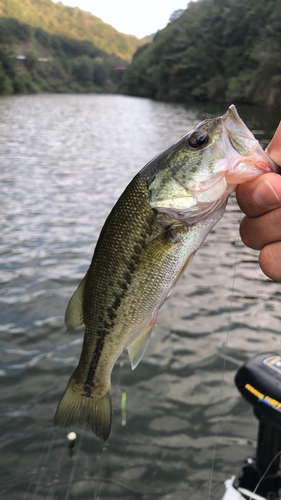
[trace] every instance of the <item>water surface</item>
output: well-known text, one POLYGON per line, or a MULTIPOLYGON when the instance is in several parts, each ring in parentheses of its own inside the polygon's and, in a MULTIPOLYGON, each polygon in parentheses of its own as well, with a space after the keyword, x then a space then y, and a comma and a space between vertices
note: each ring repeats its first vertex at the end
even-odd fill
MULTIPOLYGON (((222 498, 225 480, 234 474, 246 456, 254 453, 257 424, 247 403, 243 402, 233 384, 233 377, 239 364, 260 351, 280 351, 280 285, 269 281, 259 269, 257 252, 248 249, 239 241, 238 228, 241 215, 233 196, 230 200, 226 213, 197 254, 191 266, 161 310, 147 351, 137 370, 131 371, 127 353, 119 358, 113 373, 113 425, 109 443, 103 452, 104 444, 82 425, 72 426, 77 434, 76 447, 69 453, 65 430, 52 428, 53 415, 68 380, 79 359, 84 328, 67 333, 64 324, 64 313, 68 301, 87 269, 102 225, 111 208, 132 177, 153 157, 203 119, 225 112, 226 106, 201 105, 188 107, 131 97, 102 95, 37 95, 0 98, 0 184, 1 194, 0 293, 1 365, 0 369, 1 465, 0 496, 8 500, 87 499, 100 497, 106 499, 196 499, 208 498, 212 470, 211 499, 222 498), (120 408, 122 389, 127 391, 127 421, 123 427, 120 408)), ((240 105, 239 113, 265 147, 278 124, 279 112, 240 105)))

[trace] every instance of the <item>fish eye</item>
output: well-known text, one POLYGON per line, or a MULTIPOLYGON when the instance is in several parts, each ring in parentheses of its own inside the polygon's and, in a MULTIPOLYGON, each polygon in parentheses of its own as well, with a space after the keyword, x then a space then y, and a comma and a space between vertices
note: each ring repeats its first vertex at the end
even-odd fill
POLYGON ((197 130, 198 131, 193 132, 191 136, 189 137, 187 141, 189 146, 194 149, 197 149, 208 143, 208 134, 205 133, 201 131, 197 130))

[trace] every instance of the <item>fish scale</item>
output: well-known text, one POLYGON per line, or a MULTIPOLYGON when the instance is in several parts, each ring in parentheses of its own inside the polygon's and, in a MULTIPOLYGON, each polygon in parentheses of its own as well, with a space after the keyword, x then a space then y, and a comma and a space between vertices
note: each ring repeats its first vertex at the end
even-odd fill
POLYGON ((252 179, 265 172, 274 170, 274 164, 265 153, 239 116, 233 105, 222 117, 206 120, 145 166, 134 178, 114 206, 103 227, 88 271, 70 301, 66 313, 66 323, 69 331, 84 323, 86 327, 80 361, 70 379, 55 416, 55 425, 66 426, 81 421, 87 422, 99 437, 105 440, 109 437, 111 425, 111 409, 110 380, 113 366, 124 349, 128 349, 131 364, 134 369, 143 356, 160 308, 209 232, 223 214, 228 197, 239 182, 252 179))

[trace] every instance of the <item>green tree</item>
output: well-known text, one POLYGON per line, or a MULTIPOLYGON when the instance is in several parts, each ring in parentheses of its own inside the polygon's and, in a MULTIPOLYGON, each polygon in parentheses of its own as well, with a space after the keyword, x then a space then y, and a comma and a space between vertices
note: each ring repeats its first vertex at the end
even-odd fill
POLYGON ((39 43, 44 47, 49 48, 51 44, 51 38, 50 34, 39 27, 35 29, 35 36, 39 43))
POLYGON ((13 93, 12 81, 6 73, 2 63, 0 60, 0 94, 8 94, 13 93))
POLYGON ((27 52, 26 55, 26 59, 25 57, 24 63, 26 67, 29 71, 35 70, 38 64, 38 59, 33 52, 27 52))
POLYGON ((74 76, 75 76, 77 80, 83 84, 88 84, 92 81, 93 71, 92 65, 91 62, 87 56, 83 56, 79 58, 74 61, 72 72, 74 76))
POLYGON ((15 67, 15 54, 11 51, 10 50, 3 47, 0 47, 0 61, 4 70, 6 74, 10 79, 12 81, 15 75, 16 70, 15 67))
POLYGON ((94 84, 100 87, 101 87, 105 84, 108 77, 108 69, 105 64, 101 61, 95 61, 94 66, 93 74, 93 78, 94 84))

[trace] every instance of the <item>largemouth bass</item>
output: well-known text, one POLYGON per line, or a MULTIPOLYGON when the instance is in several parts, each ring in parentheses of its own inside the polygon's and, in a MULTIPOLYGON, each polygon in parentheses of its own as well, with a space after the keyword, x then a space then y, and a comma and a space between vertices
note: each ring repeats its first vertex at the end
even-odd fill
POLYGON ((277 167, 264 151, 239 116, 234 105, 221 117, 205 120, 170 147, 151 161, 134 177, 113 208, 104 225, 97 243, 90 267, 68 305, 65 319, 68 330, 74 330, 82 324, 86 326, 81 358, 77 367, 72 375, 56 412, 54 424, 65 427, 80 421, 87 422, 99 438, 107 440, 111 426, 111 407, 110 384, 112 368, 123 350, 127 347, 132 367, 137 366, 143 355, 160 308, 209 232, 222 216, 229 196, 239 183, 253 179, 266 172, 277 171, 277 167))

